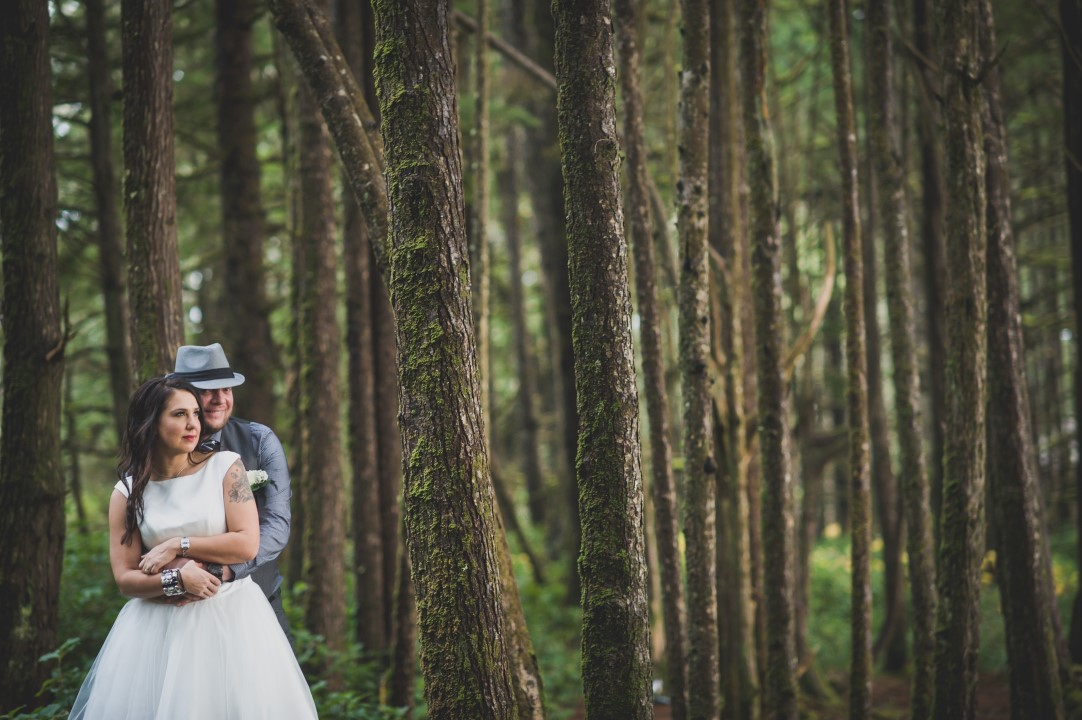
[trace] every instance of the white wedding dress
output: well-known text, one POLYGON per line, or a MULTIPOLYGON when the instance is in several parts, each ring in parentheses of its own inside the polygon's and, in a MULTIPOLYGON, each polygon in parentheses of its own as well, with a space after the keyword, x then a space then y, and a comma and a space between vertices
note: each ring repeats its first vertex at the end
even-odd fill
MULTIPOLYGON (((92 720, 182 720, 195 719, 248 720, 317 718, 316 710, 308 685, 269 603, 249 577, 223 585, 214 597, 179 607, 142 599, 132 599, 122 608, 78 695, 69 718, 92 720)), ((144 496, 144 517, 139 527, 144 547, 152 547, 171 537, 216 535, 226 531, 222 481, 227 470, 239 456, 231 452, 218 452, 195 474, 148 483, 144 496)), ((124 482, 117 482, 117 488, 127 497, 128 489, 124 482)))

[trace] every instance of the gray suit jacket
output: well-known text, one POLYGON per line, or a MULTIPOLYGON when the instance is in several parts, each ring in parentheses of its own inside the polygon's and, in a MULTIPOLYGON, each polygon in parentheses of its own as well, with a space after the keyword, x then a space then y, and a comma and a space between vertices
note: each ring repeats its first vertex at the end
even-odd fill
POLYGON ((282 582, 277 560, 289 539, 290 527, 290 477, 284 451, 279 440, 270 428, 261 424, 232 417, 218 435, 221 442, 221 449, 235 452, 240 455, 246 470, 265 470, 270 478, 268 484, 254 493, 260 522, 260 540, 258 553, 254 560, 230 566, 238 579, 250 575, 268 598, 277 592, 282 582))

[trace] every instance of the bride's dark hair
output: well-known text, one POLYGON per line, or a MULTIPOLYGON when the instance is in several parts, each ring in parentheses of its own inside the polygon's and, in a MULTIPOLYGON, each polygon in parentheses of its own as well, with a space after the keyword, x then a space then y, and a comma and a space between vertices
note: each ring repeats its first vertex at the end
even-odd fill
POLYGON ((125 432, 121 445, 117 474, 120 480, 125 481, 128 477, 129 491, 126 507, 125 532, 121 539, 122 544, 130 544, 132 534, 143 516, 143 494, 151 475, 151 458, 154 442, 157 437, 158 420, 172 394, 177 391, 185 391, 192 394, 198 404, 200 423, 200 440, 204 438, 205 427, 202 422, 203 407, 199 390, 186 380, 171 376, 152 378, 143 383, 133 394, 129 404, 125 432))

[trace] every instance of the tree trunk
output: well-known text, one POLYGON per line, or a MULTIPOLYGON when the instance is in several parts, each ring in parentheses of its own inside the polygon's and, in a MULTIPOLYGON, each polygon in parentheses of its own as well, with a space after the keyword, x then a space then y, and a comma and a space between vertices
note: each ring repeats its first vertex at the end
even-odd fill
MULTIPOLYGON (((1060 0, 1060 11, 1064 84, 1063 94, 1065 147, 1064 156, 1067 180, 1067 205, 1069 212, 1073 302, 1076 309, 1082 307, 1082 59, 1078 55, 1077 48, 1082 46, 1082 0, 1060 0)), ((1078 419, 1082 417, 1082 365, 1077 359, 1082 353, 1082 314, 1077 313, 1073 337, 1075 351, 1074 404, 1077 436, 1082 440, 1082 425, 1078 419)), ((1082 662, 1082 587, 1075 596, 1070 628, 1069 644, 1072 660, 1077 663, 1082 662)), ((1078 566, 1082 568, 1082 511, 1076 517, 1078 534, 1077 549, 1078 566)), ((1075 465, 1076 496, 1082 497, 1082 462, 1075 465)))
MULTIPOLYGON (((306 600, 306 627, 313 633, 323 636, 330 650, 344 650, 346 633, 345 584, 341 573, 327 570, 345 568, 345 497, 341 469, 341 452, 339 356, 340 338, 336 315, 338 301, 336 275, 335 219, 329 136, 309 88, 301 87, 298 101, 301 209, 299 242, 306 247, 302 298, 302 416, 308 439, 306 446, 307 463, 302 467, 302 491, 304 495, 307 569, 304 575, 309 588, 306 600)), ((340 683, 342 678, 333 678, 331 683, 340 683)))
POLYGON ((744 381, 745 372, 743 330, 747 307, 746 276, 740 269, 747 263, 745 226, 741 204, 741 147, 743 140, 739 99, 739 76, 737 53, 736 4, 734 0, 716 0, 711 3, 712 70, 710 189, 710 242, 724 258, 728 273, 717 272, 721 308, 717 327, 724 359, 724 401, 715 426, 718 488, 718 577, 726 580, 718 586, 719 610, 719 663, 722 669, 722 716, 734 720, 754 720, 759 717, 760 699, 749 531, 751 520, 748 499, 744 381))
POLYGON ((537 377, 530 349, 530 341, 526 318, 522 272, 521 247, 521 224, 519 220, 518 205, 520 194, 519 177, 522 149, 522 134, 515 128, 510 128, 506 138, 506 162, 497 179, 497 186, 502 189, 502 225, 506 236, 510 293, 510 308, 516 371, 519 383, 517 401, 519 410, 520 444, 523 457, 522 464, 528 499, 528 509, 531 523, 540 528, 544 524, 546 515, 546 497, 540 457, 539 423, 535 401, 537 394, 537 377))
POLYGON ((124 188, 131 315, 131 337, 136 377, 141 380, 173 370, 175 351, 184 341, 176 212, 173 126, 172 35, 171 3, 166 0, 122 0, 121 7, 124 87, 124 116, 123 141, 125 172, 124 188))
POLYGON ((63 559, 65 485, 60 463, 61 390, 65 339, 62 332, 57 272, 57 191, 53 145, 48 4, 43 0, 21 0, 5 4, 0 14, 0 136, 0 216, 3 276, 3 404, 0 425, 0 591, 5 599, 0 612, 0 696, 7 708, 36 704, 35 695, 46 675, 37 658, 56 647, 61 568, 63 559))
POLYGON ((605 0, 578 2, 554 1, 552 8, 556 29, 556 72, 568 239, 569 271, 574 327, 575 376, 580 420, 577 469, 582 525, 582 551, 580 557, 583 615, 582 646, 586 718, 621 718, 641 720, 652 717, 641 473, 638 433, 638 405, 630 324, 631 312, 618 171, 619 146, 615 133, 615 76, 609 2, 605 0))
POLYGON ((397 569, 397 584, 395 592, 395 599, 392 605, 395 615, 392 666, 390 680, 390 702, 391 706, 408 708, 406 717, 410 717, 414 702, 414 686, 416 671, 416 648, 417 636, 416 607, 408 552, 403 548, 399 555, 399 565, 397 569))
POLYGON ((855 120, 853 108, 847 16, 847 3, 843 0, 832 0, 829 6, 831 56, 843 198, 843 228, 844 260, 846 282, 844 300, 846 328, 847 405, 849 448, 847 465, 850 495, 851 565, 851 660, 849 694, 849 718, 865 718, 870 715, 872 682, 871 595, 870 561, 871 537, 870 456, 867 407, 867 363, 863 303, 863 278, 855 120))
POLYGON ((473 191, 469 230, 472 290, 474 298, 473 306, 480 381, 480 399, 488 449, 492 452, 492 403, 490 390, 492 378, 491 371, 490 296, 491 256, 487 233, 488 216, 489 88, 490 76, 486 38, 489 26, 488 0, 476 0, 476 8, 478 29, 474 39, 474 125, 472 129, 472 141, 467 146, 470 163, 468 169, 473 181, 473 191))
POLYGON ((503 616, 497 538, 499 527, 490 481, 481 413, 470 300, 458 130, 446 3, 431 0, 387 1, 374 2, 377 41, 375 63, 385 145, 390 214, 391 295, 396 321, 405 479, 405 511, 409 549, 418 607, 422 665, 430 718, 517 718, 512 670, 506 652, 509 628, 503 616))
MULTIPOLYGON (((1013 237, 1005 126, 1001 107, 999 70, 993 66, 985 80, 983 114, 987 204, 988 251, 987 274, 988 312, 988 410, 987 427, 989 496, 997 550, 997 573, 1005 628, 1010 678, 1011 718, 1058 718, 1066 717, 1051 612, 1054 599, 1046 594, 1044 555, 1047 550, 1029 418, 1014 236, 1013 237)), ((997 53, 992 5, 989 0, 980 0, 982 55, 990 63, 997 53)))
POLYGON ((754 312, 760 460, 762 479, 762 557, 766 636, 764 717, 787 719, 797 717, 793 612, 793 525, 788 436, 786 388, 781 367, 784 340, 780 280, 781 245, 776 225, 776 204, 771 132, 763 109, 765 105, 764 85, 766 54, 766 3, 762 0, 744 0, 741 15, 741 58, 743 89, 742 100, 749 190, 752 296, 754 312))
MULTIPOLYGON (((911 697, 914 718, 926 718, 932 706, 934 669, 936 596, 932 523, 927 472, 923 448, 919 378, 915 347, 914 312, 912 302, 912 284, 903 169, 895 142, 892 53, 889 29, 889 6, 886 0, 875 0, 869 5, 871 121, 870 137, 878 187, 879 215, 882 220, 895 401, 901 464, 901 491, 907 535, 907 546, 913 613, 913 643, 914 665, 911 697)), ((932 248, 938 246, 935 233, 932 248)), ((926 256, 926 264, 935 264, 926 256)), ((925 212, 931 212, 926 202, 925 212)))
MULTIPOLYGON (((931 415, 932 457, 930 472, 930 502, 933 515, 933 534, 938 548, 942 497, 946 410, 946 322, 944 308, 946 277, 946 258, 944 228, 947 197, 942 170, 942 152, 937 129, 939 122, 939 81, 931 67, 922 65, 919 69, 922 89, 919 95, 917 130, 920 153, 921 222, 920 233, 923 256, 928 356, 928 372, 931 415)), ((914 45, 920 55, 935 64, 938 52, 935 46, 932 12, 932 0, 913 0, 914 45)), ((908 522, 912 517, 907 513, 908 532, 913 533, 916 529, 908 522)), ((923 671, 931 673, 930 663, 923 671)), ((930 701, 932 694, 930 690, 925 696, 930 701)))
POLYGON ((680 243, 679 319, 680 335, 680 365, 684 412, 683 433, 684 469, 684 528, 686 545, 688 625, 688 718, 715 718, 719 711, 716 574, 716 465, 713 447, 712 412, 709 389, 712 384, 708 351, 711 333, 707 252, 708 228, 708 149, 710 94, 710 43, 709 6, 705 0, 682 0, 681 5, 683 48, 680 106, 679 177, 677 184, 677 224, 680 243))
POLYGON ((272 341, 265 287, 263 248, 265 233, 260 186, 260 165, 258 160, 252 82, 252 24, 256 16, 254 5, 250 0, 217 0, 217 30, 215 36, 215 71, 221 187, 222 231, 224 247, 224 308, 227 315, 225 325, 230 353, 236 366, 244 369, 246 383, 235 390, 247 418, 266 424, 274 423, 274 379, 277 355, 272 341))
POLYGON ((936 640, 936 678, 934 716, 938 719, 974 717, 976 664, 979 642, 980 571, 984 550, 986 323, 985 260, 986 248, 984 160, 981 144, 982 91, 976 79, 980 71, 978 0, 951 0, 940 7, 940 21, 945 133, 948 162, 948 190, 951 200, 947 218, 948 271, 951 281, 947 294, 946 432, 938 580, 939 601, 936 640))
POLYGON ((633 247, 643 363, 643 376, 649 427, 653 499, 668 675, 667 691, 671 699, 673 720, 684 720, 688 717, 687 676, 687 632, 678 535, 676 487, 673 474, 664 355, 662 351, 656 280, 657 272, 651 227, 643 117, 643 101, 638 9, 632 0, 615 0, 614 9, 624 115, 623 135, 628 167, 627 228, 633 247))
MULTIPOLYGON (((356 638, 366 651, 382 654, 389 644, 392 625, 387 622, 386 583, 393 583, 394 576, 386 577, 382 544, 383 536, 377 438, 381 430, 376 421, 376 376, 374 372, 374 317, 372 309, 372 285, 381 281, 373 270, 371 246, 359 205, 348 183, 348 178, 343 178, 343 259, 346 269, 346 340, 349 368, 349 422, 348 441, 352 481, 351 527, 354 547, 353 561, 356 638)), ((337 35, 345 59, 359 85, 370 72, 371 45, 363 45, 363 19, 359 1, 344 1, 337 4, 337 35)))
POLYGON ((113 409, 113 418, 118 444, 123 436, 129 399, 132 389, 132 356, 126 270, 123 257, 124 250, 112 151, 112 143, 110 63, 108 57, 104 0, 86 0, 87 61, 91 115, 89 123, 90 154, 94 181, 95 206, 97 217, 97 237, 106 330, 106 349, 113 409))

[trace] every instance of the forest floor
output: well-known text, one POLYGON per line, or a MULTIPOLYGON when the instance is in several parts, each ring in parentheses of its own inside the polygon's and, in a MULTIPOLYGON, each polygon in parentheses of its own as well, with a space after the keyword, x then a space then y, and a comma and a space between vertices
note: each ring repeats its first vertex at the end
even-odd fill
MULTIPOLYGON (((877 676, 873 686, 873 707, 871 717, 880 720, 904 720, 909 718, 910 696, 909 678, 898 676, 877 676)), ((979 676, 976 690, 977 698, 976 716, 982 720, 1005 720, 1010 717, 1008 677, 1004 674, 996 673, 986 673, 979 676)), ((801 717, 811 720, 840 720, 848 717, 844 688, 832 701, 818 701, 804 697, 801 702, 801 717)), ((667 705, 655 705, 655 720, 672 720, 671 708, 667 705)), ((580 707, 570 720, 585 720, 585 709, 580 707)))

